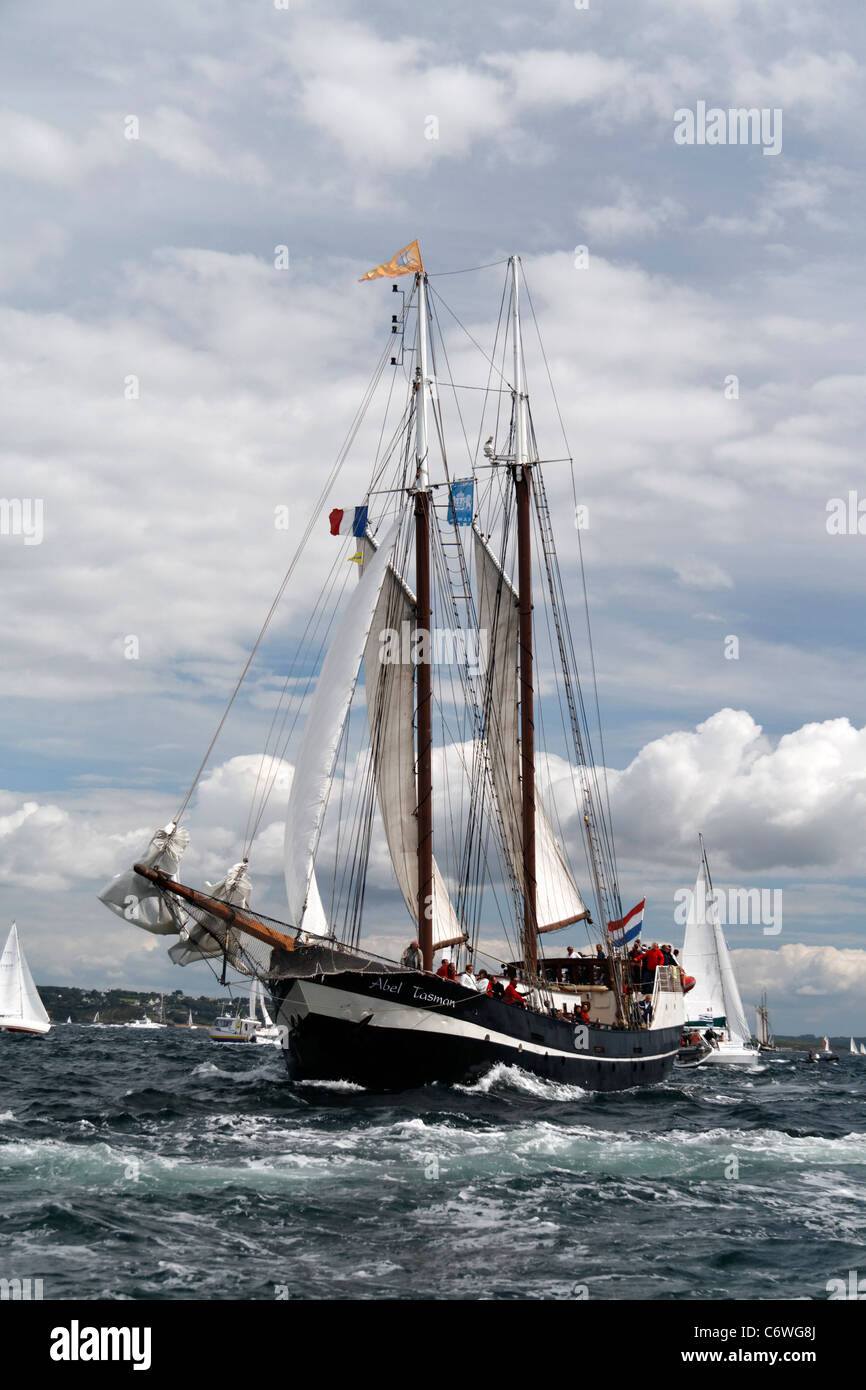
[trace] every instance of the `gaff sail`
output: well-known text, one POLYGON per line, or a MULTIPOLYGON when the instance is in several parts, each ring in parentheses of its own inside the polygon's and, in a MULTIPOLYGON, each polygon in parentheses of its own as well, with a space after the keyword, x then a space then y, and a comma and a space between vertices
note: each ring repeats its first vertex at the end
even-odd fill
MULTIPOLYGON (((394 872, 409 912, 418 923, 418 846, 417 789, 413 725, 415 695, 414 666, 410 660, 383 661, 382 634, 389 630, 400 634, 416 621, 414 596, 390 565, 386 574, 364 652, 365 691, 378 802, 394 872)), ((465 938, 442 874, 434 858, 432 931, 434 950, 465 938)), ((366 561, 375 553, 368 542, 364 548, 366 561)))
MULTIPOLYGON (((485 718, 495 792, 503 821, 509 859, 517 882, 523 888, 522 808, 520 774, 518 647, 519 618, 516 593, 498 561, 480 534, 474 531, 475 559, 478 588, 478 620, 480 633, 486 634, 487 666, 485 697, 485 718)), ((564 927, 590 916, 574 882, 541 799, 536 790, 535 821, 536 847, 536 913, 539 932, 564 927)))

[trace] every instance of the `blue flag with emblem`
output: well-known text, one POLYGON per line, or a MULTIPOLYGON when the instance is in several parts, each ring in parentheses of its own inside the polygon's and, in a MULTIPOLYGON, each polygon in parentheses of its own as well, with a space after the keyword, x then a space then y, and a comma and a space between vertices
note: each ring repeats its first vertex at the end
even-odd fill
POLYGON ((451 483, 449 492, 448 523, 452 525, 464 526, 471 525, 473 512, 474 492, 474 483, 472 479, 451 483))

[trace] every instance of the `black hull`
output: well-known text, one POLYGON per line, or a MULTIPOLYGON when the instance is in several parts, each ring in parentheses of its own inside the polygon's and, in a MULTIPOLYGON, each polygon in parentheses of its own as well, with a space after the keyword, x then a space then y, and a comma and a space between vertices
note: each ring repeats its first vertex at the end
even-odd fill
POLYGON ((379 986, 375 977, 346 972, 312 981, 325 1007, 315 1003, 302 1013, 302 983, 281 982, 276 991, 280 1022, 290 1025, 287 1058, 290 1079, 297 1081, 347 1081, 377 1092, 403 1091, 431 1084, 473 1084, 499 1064, 515 1066, 544 1079, 573 1084, 592 1091, 612 1091, 657 1084, 671 1074, 683 1025, 648 1030, 614 1030, 576 1027, 570 1022, 530 1011, 429 976, 402 971, 379 986), (354 1012, 356 1017, 333 1017, 330 1009, 354 1012), (395 1012, 389 1010, 398 987, 403 991, 395 1012), (423 1015, 427 1027, 413 1026, 413 1014, 423 1015), (419 993, 424 1000, 412 1003, 419 993))

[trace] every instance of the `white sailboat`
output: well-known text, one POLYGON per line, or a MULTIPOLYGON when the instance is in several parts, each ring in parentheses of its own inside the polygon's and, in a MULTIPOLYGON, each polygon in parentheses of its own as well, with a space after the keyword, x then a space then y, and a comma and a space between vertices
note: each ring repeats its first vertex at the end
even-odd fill
POLYGON ((720 924, 703 839, 700 835, 701 862, 687 921, 682 955, 683 967, 696 979, 695 987, 686 997, 687 1020, 686 1027, 701 1030, 713 1048, 701 1065, 723 1064, 754 1067, 760 1060, 759 1050, 751 1043, 749 1030, 726 942, 720 924))
POLYGON ((850 1038, 850 1045, 849 1050, 851 1054, 855 1055, 859 1055, 858 1048, 852 1036, 850 1038))
POLYGON ((197 1030, 197 1025, 194 1024, 193 1019, 193 1015, 190 1009, 188 1012, 188 1030, 197 1030))
POLYGON ((50 1031, 51 1023, 37 990, 20 944, 16 922, 13 922, 0 962, 0 1030, 42 1035, 50 1031))
POLYGON ((859 1045, 859 1050, 860 1054, 866 1056, 866 1046, 861 1042, 859 1045))
POLYGON ((267 1009, 262 982, 256 977, 253 981, 251 996, 251 1012, 256 1008, 260 1009, 263 1020, 255 1032, 254 1039, 257 1044, 264 1045, 280 1046, 284 1044, 286 1031, 284 1027, 275 1024, 267 1009))

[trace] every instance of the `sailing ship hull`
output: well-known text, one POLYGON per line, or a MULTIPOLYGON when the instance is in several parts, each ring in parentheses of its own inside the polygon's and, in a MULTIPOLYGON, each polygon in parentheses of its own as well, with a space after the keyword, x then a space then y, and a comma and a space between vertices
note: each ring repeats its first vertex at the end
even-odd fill
POLYGON ((0 1031, 38 1036, 45 1036, 50 1030, 50 1025, 42 1027, 19 1026, 6 1024, 0 1025, 0 1031))
MULTIPOLYGON (((675 1018, 649 1030, 623 1030, 588 1027, 526 1009, 427 974, 400 971, 379 975, 348 972, 302 980, 271 982, 278 1022, 288 1028, 287 1063, 292 1080, 344 1080, 375 1091, 398 1091, 435 1083, 474 1083, 498 1064, 512 1065, 546 1079, 567 1082, 594 1091, 619 1090, 661 1082, 670 1073, 677 1054, 683 1023, 675 1018)), ((675 1015, 674 998, 681 1004, 680 994, 664 1003, 675 1015)))

